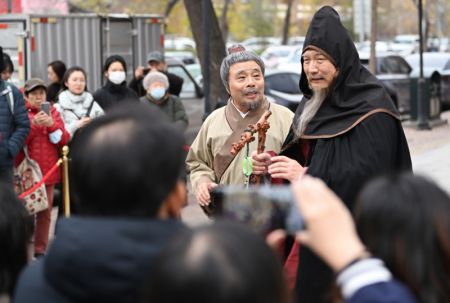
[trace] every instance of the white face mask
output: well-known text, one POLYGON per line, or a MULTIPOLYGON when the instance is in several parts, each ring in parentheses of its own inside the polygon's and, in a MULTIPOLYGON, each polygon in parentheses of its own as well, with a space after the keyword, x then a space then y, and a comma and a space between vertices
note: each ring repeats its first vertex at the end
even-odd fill
POLYGON ((112 83, 117 84, 117 85, 122 83, 126 79, 126 75, 124 71, 115 71, 110 73, 108 78, 112 83))

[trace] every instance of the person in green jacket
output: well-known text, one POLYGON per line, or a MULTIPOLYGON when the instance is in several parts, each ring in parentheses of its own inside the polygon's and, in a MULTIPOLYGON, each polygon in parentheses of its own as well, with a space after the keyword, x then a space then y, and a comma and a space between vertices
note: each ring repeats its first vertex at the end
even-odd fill
POLYGON ((157 107, 163 111, 168 116, 170 120, 174 122, 177 128, 181 130, 186 130, 189 122, 185 109, 179 97, 170 94, 168 90, 169 88, 169 82, 167 76, 160 72, 154 71, 150 71, 145 77, 143 81, 143 85, 146 90, 146 95, 140 98, 142 103, 150 104, 152 106, 157 107))

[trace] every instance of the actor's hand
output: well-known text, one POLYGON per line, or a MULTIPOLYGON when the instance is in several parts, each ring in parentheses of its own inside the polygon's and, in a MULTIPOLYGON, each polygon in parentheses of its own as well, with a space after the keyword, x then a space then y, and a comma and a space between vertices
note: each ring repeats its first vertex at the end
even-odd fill
POLYGON ((278 178, 285 179, 291 182, 295 181, 297 179, 301 176, 306 172, 306 168, 302 167, 297 161, 289 158, 285 156, 275 156, 271 158, 272 164, 268 167, 268 171, 272 178, 278 178))
POLYGON ((219 185, 213 182, 202 182, 204 183, 200 183, 197 187, 196 193, 196 197, 198 202, 201 206, 207 206, 211 201, 210 191, 219 185))
POLYGON ((260 175, 267 174, 268 170, 268 167, 271 163, 271 155, 268 153, 263 153, 257 154, 257 152, 253 150, 252 155, 253 169, 252 173, 255 175, 260 175))
POLYGON ((340 199, 336 196, 334 192, 328 188, 322 180, 306 175, 295 181, 291 186, 301 213, 305 221, 306 230, 302 231, 297 234, 297 239, 303 244, 308 246, 336 271, 341 270, 353 260, 364 252, 365 249, 357 234, 350 212, 340 199))

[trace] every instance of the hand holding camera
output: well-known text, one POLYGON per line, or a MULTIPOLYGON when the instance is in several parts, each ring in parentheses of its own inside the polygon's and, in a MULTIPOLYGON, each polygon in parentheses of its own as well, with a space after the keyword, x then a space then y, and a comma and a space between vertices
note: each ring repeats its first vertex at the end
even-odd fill
POLYGON ((332 190, 328 188, 322 180, 308 176, 304 176, 292 184, 291 188, 296 198, 307 228, 304 230, 297 232, 297 238, 301 243, 306 245, 313 250, 337 272, 363 253, 366 249, 358 237, 352 217, 348 209, 332 190))

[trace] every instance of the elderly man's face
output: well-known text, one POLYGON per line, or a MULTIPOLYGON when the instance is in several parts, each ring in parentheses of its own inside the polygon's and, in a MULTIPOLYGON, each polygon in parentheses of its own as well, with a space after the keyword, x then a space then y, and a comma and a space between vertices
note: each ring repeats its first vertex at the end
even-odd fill
POLYGON ((303 69, 307 77, 311 89, 318 89, 329 88, 337 75, 337 69, 329 59, 324 55, 320 52, 315 50, 308 50, 303 53, 303 69))
POLYGON ((256 107, 264 99, 264 76, 259 65, 254 61, 247 61, 233 64, 230 68, 229 75, 229 84, 230 94, 236 106, 242 112, 246 112, 256 107))

